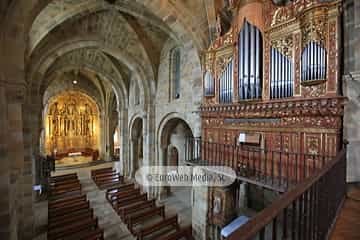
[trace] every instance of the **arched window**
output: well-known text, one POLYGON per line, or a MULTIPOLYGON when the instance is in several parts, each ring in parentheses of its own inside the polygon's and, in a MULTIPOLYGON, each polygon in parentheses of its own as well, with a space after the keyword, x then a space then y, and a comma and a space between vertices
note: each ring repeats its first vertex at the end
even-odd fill
POLYGON ((134 103, 135 105, 139 105, 140 103, 140 90, 137 83, 135 81, 134 88, 134 103))
POLYGON ((327 56, 326 49, 325 49, 319 44, 313 41, 312 41, 308 43, 303 51, 302 56, 302 78, 301 76, 302 81, 318 80, 322 80, 326 79, 327 63, 327 56))
POLYGON ((275 48, 271 47, 271 60, 270 73, 271 71, 270 80, 270 97, 273 99, 290 97, 293 96, 293 64, 291 59, 281 53, 275 48))
POLYGON ((261 98, 262 88, 262 68, 263 46, 262 35, 260 31, 257 27, 250 24, 249 22, 245 21, 242 29, 239 34, 238 45, 239 68, 238 87, 239 97, 241 100, 250 99, 256 99, 261 98))
POLYGON ((220 94, 219 99, 221 103, 230 103, 232 102, 233 90, 233 59, 231 59, 228 63, 225 68, 221 74, 220 79, 220 94))
POLYGON ((178 47, 176 47, 172 49, 170 53, 170 70, 171 90, 171 95, 172 99, 176 99, 180 98, 180 88, 181 68, 181 55, 180 48, 178 47))
POLYGON ((204 80, 204 84, 205 96, 213 96, 215 91, 214 83, 214 79, 212 74, 210 74, 212 73, 208 71, 205 73, 204 80))

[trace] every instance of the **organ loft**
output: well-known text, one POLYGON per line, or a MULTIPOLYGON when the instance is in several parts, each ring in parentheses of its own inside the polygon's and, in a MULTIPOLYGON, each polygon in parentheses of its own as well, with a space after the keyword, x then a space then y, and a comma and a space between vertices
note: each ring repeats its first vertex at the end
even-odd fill
POLYGON ((163 0, 141 1, 109 0, 1 0, 0 8, 0 239, 19 240, 63 239, 106 240, 314 240, 360 240, 359 222, 360 196, 360 122, 360 0, 163 0))

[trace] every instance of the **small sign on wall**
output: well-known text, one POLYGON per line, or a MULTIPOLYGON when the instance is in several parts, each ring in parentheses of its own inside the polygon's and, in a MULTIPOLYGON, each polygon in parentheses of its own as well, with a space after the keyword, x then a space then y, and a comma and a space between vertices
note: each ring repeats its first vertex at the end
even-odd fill
POLYGON ((238 137, 238 143, 249 144, 261 145, 260 144, 261 138, 261 134, 257 133, 240 133, 238 137))

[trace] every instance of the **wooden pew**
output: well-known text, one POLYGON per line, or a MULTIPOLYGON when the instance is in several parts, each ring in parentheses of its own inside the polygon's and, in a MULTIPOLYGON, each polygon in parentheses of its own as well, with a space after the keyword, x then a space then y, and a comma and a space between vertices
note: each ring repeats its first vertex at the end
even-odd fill
MULTIPOLYGON (((161 221, 144 228, 136 232, 137 240, 143 240, 144 238, 145 237, 150 235, 162 229, 169 227, 173 227, 177 230, 179 229, 178 220, 178 218, 176 214, 175 216, 161 220, 161 221)), ((158 239, 157 236, 156 239, 158 239)))
POLYGON ((128 206, 118 209, 117 214, 122 218, 120 219, 124 220, 131 214, 133 214, 148 208, 152 208, 156 207, 155 199, 144 202, 141 202, 128 206))
POLYGON ((73 236, 66 240, 104 240, 104 233, 103 229, 97 228, 94 230, 87 231, 79 236, 73 236))
POLYGON ((83 194, 81 195, 71 196, 54 200, 50 200, 48 203, 48 205, 49 209, 50 209, 57 206, 67 204, 76 201, 83 199, 81 200, 86 200, 87 198, 85 194, 83 194))
POLYGON ((126 191, 118 192, 110 196, 110 199, 108 199, 110 203, 116 201, 118 199, 125 198, 129 196, 136 195, 140 195, 141 193, 139 188, 135 189, 133 189, 126 191))
POLYGON ((108 179, 117 178, 122 178, 122 177, 119 173, 115 172, 113 173, 112 171, 111 173, 103 174, 94 176, 94 181, 96 182, 108 179))
POLYGON ((94 217, 94 212, 92 208, 90 208, 82 211, 78 211, 55 218, 51 218, 53 219, 48 222, 48 228, 51 229, 57 228, 71 223, 81 221, 85 219, 92 218, 94 217))
POLYGON ((189 227, 179 229, 175 232, 169 235, 157 238, 157 240, 180 240, 185 238, 187 240, 194 240, 193 236, 192 235, 192 230, 191 226, 189 227))
POLYGON ((48 234, 48 240, 63 239, 70 235, 70 236, 82 231, 87 231, 92 229, 96 229, 98 226, 98 220, 97 218, 93 218, 91 219, 87 219, 73 223, 72 224, 63 226, 58 228, 52 229, 49 230, 47 236, 48 234))
POLYGON ((50 186, 50 191, 54 192, 73 188, 74 187, 80 186, 81 188, 80 184, 81 185, 79 181, 77 182, 75 182, 63 184, 51 187, 50 186))
POLYGON ((145 192, 144 194, 132 196, 126 197, 128 198, 117 199, 117 201, 113 202, 112 205, 116 212, 119 208, 123 207, 140 202, 144 202, 148 200, 147 198, 147 194, 145 192))
POLYGON ((117 193, 118 192, 127 191, 133 189, 135 189, 135 184, 133 183, 129 183, 131 184, 127 184, 120 186, 116 187, 107 189, 106 192, 106 198, 109 199, 110 199, 110 195, 111 197, 112 195, 117 193))
POLYGON ((125 221, 127 224, 129 230, 133 233, 133 229, 135 225, 144 221, 152 217, 158 216, 165 217, 165 207, 163 206, 159 206, 161 207, 155 207, 142 212, 137 214, 128 216, 125 221))
POLYGON ((50 188, 54 188, 64 185, 76 183, 80 183, 79 179, 75 178, 73 179, 69 179, 59 182, 54 182, 49 184, 50 188))
POLYGON ((99 174, 113 171, 113 168, 111 167, 106 167, 108 168, 104 168, 91 170, 91 178, 94 178, 95 175, 99 174))
POLYGON ((53 205, 50 209, 49 207, 49 212, 53 212, 69 207, 83 203, 87 202, 87 201, 86 197, 84 200, 84 198, 80 198, 78 199, 74 199, 74 200, 70 202, 66 202, 60 203, 56 205, 53 205))
POLYGON ((49 219, 52 218, 68 214, 70 212, 75 211, 79 211, 84 209, 88 209, 90 206, 89 200, 85 202, 76 203, 72 205, 71 205, 58 209, 53 209, 55 210, 49 209, 48 215, 49 219))
POLYGON ((60 183, 60 182, 72 179, 76 179, 78 178, 77 173, 70 173, 72 174, 68 174, 56 176, 50 177, 50 182, 53 183, 60 183))
POLYGON ((94 180, 96 184, 101 184, 114 181, 115 180, 122 182, 123 180, 123 176, 121 176, 121 175, 117 173, 115 174, 104 176, 100 178, 95 178, 94 180))
POLYGON ((74 193, 80 193, 81 191, 81 184, 76 184, 78 185, 67 186, 66 188, 62 188, 53 190, 50 190, 50 196, 53 197, 58 197, 62 195, 63 196, 70 195, 74 193))
POLYGON ((105 177, 111 175, 119 174, 115 171, 117 170, 112 170, 112 171, 101 173, 95 174, 93 177, 94 180, 105 177))

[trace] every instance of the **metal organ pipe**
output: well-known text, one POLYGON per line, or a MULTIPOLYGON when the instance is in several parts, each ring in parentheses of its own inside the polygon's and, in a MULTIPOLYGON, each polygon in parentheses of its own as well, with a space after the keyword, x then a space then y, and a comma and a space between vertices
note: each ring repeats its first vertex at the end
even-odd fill
POLYGON ((231 59, 225 68, 220 77, 220 102, 223 103, 228 103, 232 102, 233 82, 233 60, 231 59))
POLYGON ((271 76, 270 80, 271 98, 273 99, 290 97, 293 96, 293 71, 292 60, 285 56, 276 49, 272 47, 271 50, 271 76))
POLYGON ((322 46, 317 43, 312 41, 307 45, 303 51, 302 56, 302 65, 301 63, 302 69, 302 81, 315 80, 321 80, 326 78, 326 64, 327 66, 326 60, 327 56, 326 51, 322 46))
POLYGON ((239 42, 238 40, 239 46, 238 58, 239 60, 239 72, 238 87, 239 97, 240 99, 244 99, 243 86, 245 85, 243 84, 244 80, 243 76, 244 74, 244 67, 243 54, 241 54, 244 50, 244 30, 243 28, 240 32, 239 37, 239 42))
MULTIPOLYGON (((260 54, 256 54, 256 60, 255 67, 256 65, 255 74, 256 90, 256 94, 255 98, 259 98, 260 97, 262 88, 260 78, 260 67, 261 63, 260 58, 261 57, 260 54)), ((256 46, 255 48, 257 52, 260 52, 260 47, 261 35, 259 30, 257 28, 256 31, 256 46)))
POLYGON ((262 85, 262 38, 260 30, 246 21, 242 29, 239 34, 239 42, 238 40, 239 52, 238 54, 239 58, 239 66, 238 87, 239 97, 241 100, 246 99, 256 99, 261 97, 262 85))

